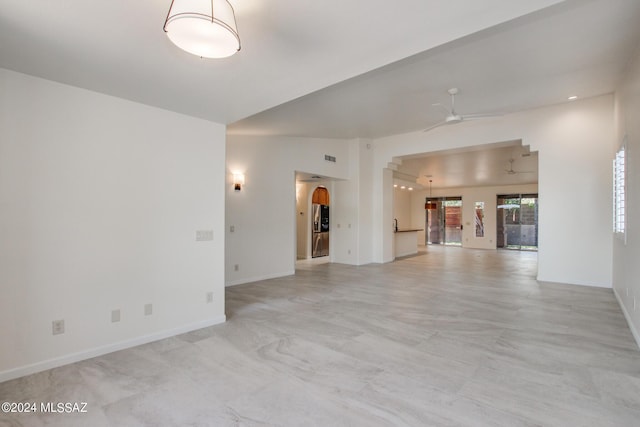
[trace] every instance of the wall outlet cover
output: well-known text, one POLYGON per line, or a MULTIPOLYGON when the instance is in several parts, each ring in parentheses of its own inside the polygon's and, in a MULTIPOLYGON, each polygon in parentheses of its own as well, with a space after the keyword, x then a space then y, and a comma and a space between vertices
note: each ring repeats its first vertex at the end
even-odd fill
POLYGON ((55 335, 63 334, 65 331, 65 324, 63 319, 59 319, 61 320, 54 320, 52 323, 52 334, 55 335))

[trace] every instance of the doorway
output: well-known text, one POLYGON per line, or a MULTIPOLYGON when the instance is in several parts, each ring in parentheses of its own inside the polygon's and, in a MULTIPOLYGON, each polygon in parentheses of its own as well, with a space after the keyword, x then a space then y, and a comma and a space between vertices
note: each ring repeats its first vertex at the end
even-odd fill
POLYGON ((497 195, 497 230, 496 243, 498 248, 527 251, 538 251, 538 194, 514 194, 510 195, 497 195))
POLYGON ((462 197, 449 197, 433 198, 431 197, 426 199, 426 228, 427 232, 425 234, 426 244, 439 244, 451 246, 462 246, 462 197))
POLYGON ((319 186, 314 191, 312 195, 312 222, 311 226, 312 258, 324 257, 329 256, 329 250, 330 212, 329 207, 330 201, 329 192, 325 187, 319 186))

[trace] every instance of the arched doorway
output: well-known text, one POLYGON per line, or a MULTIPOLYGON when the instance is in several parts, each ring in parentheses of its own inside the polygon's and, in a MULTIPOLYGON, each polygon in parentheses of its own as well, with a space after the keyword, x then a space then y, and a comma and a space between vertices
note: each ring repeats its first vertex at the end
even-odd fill
POLYGON ((330 227, 329 210, 330 198, 328 190, 324 186, 319 186, 314 191, 312 195, 312 234, 311 238, 312 248, 312 258, 329 256, 329 233, 330 227))

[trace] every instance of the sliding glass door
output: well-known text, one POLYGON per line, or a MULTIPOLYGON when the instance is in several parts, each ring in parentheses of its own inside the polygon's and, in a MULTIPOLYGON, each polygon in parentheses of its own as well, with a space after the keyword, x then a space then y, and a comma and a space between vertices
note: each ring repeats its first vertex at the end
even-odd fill
POLYGON ((427 198, 426 202, 426 244, 440 244, 458 246, 462 245, 462 197, 447 197, 445 198, 427 198))
POLYGON ((514 195, 497 195, 497 247, 507 249, 537 251, 538 245, 538 194, 516 194, 514 195))

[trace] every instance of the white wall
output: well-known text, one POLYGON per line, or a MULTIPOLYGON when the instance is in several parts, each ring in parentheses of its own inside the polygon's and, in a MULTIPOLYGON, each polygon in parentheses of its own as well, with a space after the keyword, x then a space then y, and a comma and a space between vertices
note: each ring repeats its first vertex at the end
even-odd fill
POLYGON ((414 227, 412 223, 412 192, 406 189, 402 189, 399 187, 394 187, 393 194, 393 216, 397 221, 399 229, 419 228, 421 227, 414 227))
POLYGON ((371 169, 373 154, 370 140, 360 139, 348 141, 349 159, 349 179, 334 181, 332 187, 332 210, 331 261, 339 263, 354 265, 362 265, 372 262, 371 237, 372 216, 371 169))
POLYGON ((125 347, 224 321, 224 186, 225 126, 0 69, 0 343, 0 381, 125 347), (214 241, 195 242, 196 229, 214 231, 214 241), (52 336, 52 320, 65 319, 65 334, 52 336), (121 322, 111 324, 111 310, 121 309, 121 322), (143 306, 153 303, 153 315, 143 316, 143 306), (213 292, 213 303, 206 304, 206 292, 213 292))
POLYGON ((357 194, 358 200, 358 234, 357 238, 358 254, 357 265, 363 265, 373 262, 374 256, 373 236, 374 218, 375 214, 373 176, 374 153, 372 141, 368 140, 360 140, 357 148, 359 153, 357 174, 358 190, 357 194))
MULTIPOLYGON (((232 285, 294 274, 297 254, 297 234, 295 172, 300 171, 337 179, 349 179, 349 141, 328 139, 281 138, 229 135, 227 142, 226 241, 226 285, 232 285), (241 172, 245 174, 245 184, 241 192, 234 192, 232 184, 232 172, 241 172), (325 154, 337 157, 335 164, 324 159, 325 154), (235 232, 230 232, 230 226, 234 226, 235 232)), ((329 189, 332 200, 331 207, 333 216, 339 207, 333 187, 329 189)), ((330 238, 334 240, 334 227, 330 238)))
MULTIPOLYGON (((522 194, 537 193, 538 189, 537 183, 528 185, 493 186, 481 187, 465 187, 446 189, 432 189, 431 194, 435 197, 462 197, 463 203, 462 221, 464 225, 462 235, 462 246, 467 248, 488 249, 496 249, 497 217, 497 194, 522 194), (485 237, 475 237, 475 202, 485 202, 485 216, 484 220, 485 232, 485 237)), ((426 216, 425 205, 426 199, 429 195, 429 190, 413 191, 411 202, 411 220, 413 228, 424 229, 426 225, 426 216)), ((425 241, 425 231, 420 231, 418 235, 418 242, 423 245, 425 241)))
MULTIPOLYGON (((613 148, 617 150, 626 134, 627 140, 627 192, 626 207, 627 231, 626 242, 617 238, 613 238, 613 286, 637 342, 640 346, 640 280, 640 219, 640 51, 631 63, 624 80, 617 91, 616 108, 617 137, 613 148)), ((613 150, 609 155, 610 162, 613 157, 613 150)))
POLYGON ((374 212, 378 212, 373 228, 374 259, 378 262, 387 262, 393 259, 389 249, 392 232, 388 226, 384 207, 391 205, 392 198, 387 166, 394 158, 407 155, 518 140, 539 152, 539 190, 540 202, 539 219, 540 227, 538 261, 538 279, 545 281, 610 287, 612 270, 611 255, 611 150, 613 135, 613 97, 609 95, 509 115, 504 117, 470 122, 439 128, 427 133, 421 132, 392 136, 374 141, 374 212))
POLYGON ((296 245, 297 249, 297 259, 306 259, 311 257, 310 242, 310 233, 309 228, 312 218, 309 209, 309 199, 312 195, 313 189, 310 183, 296 183, 296 235, 297 241, 296 245))

